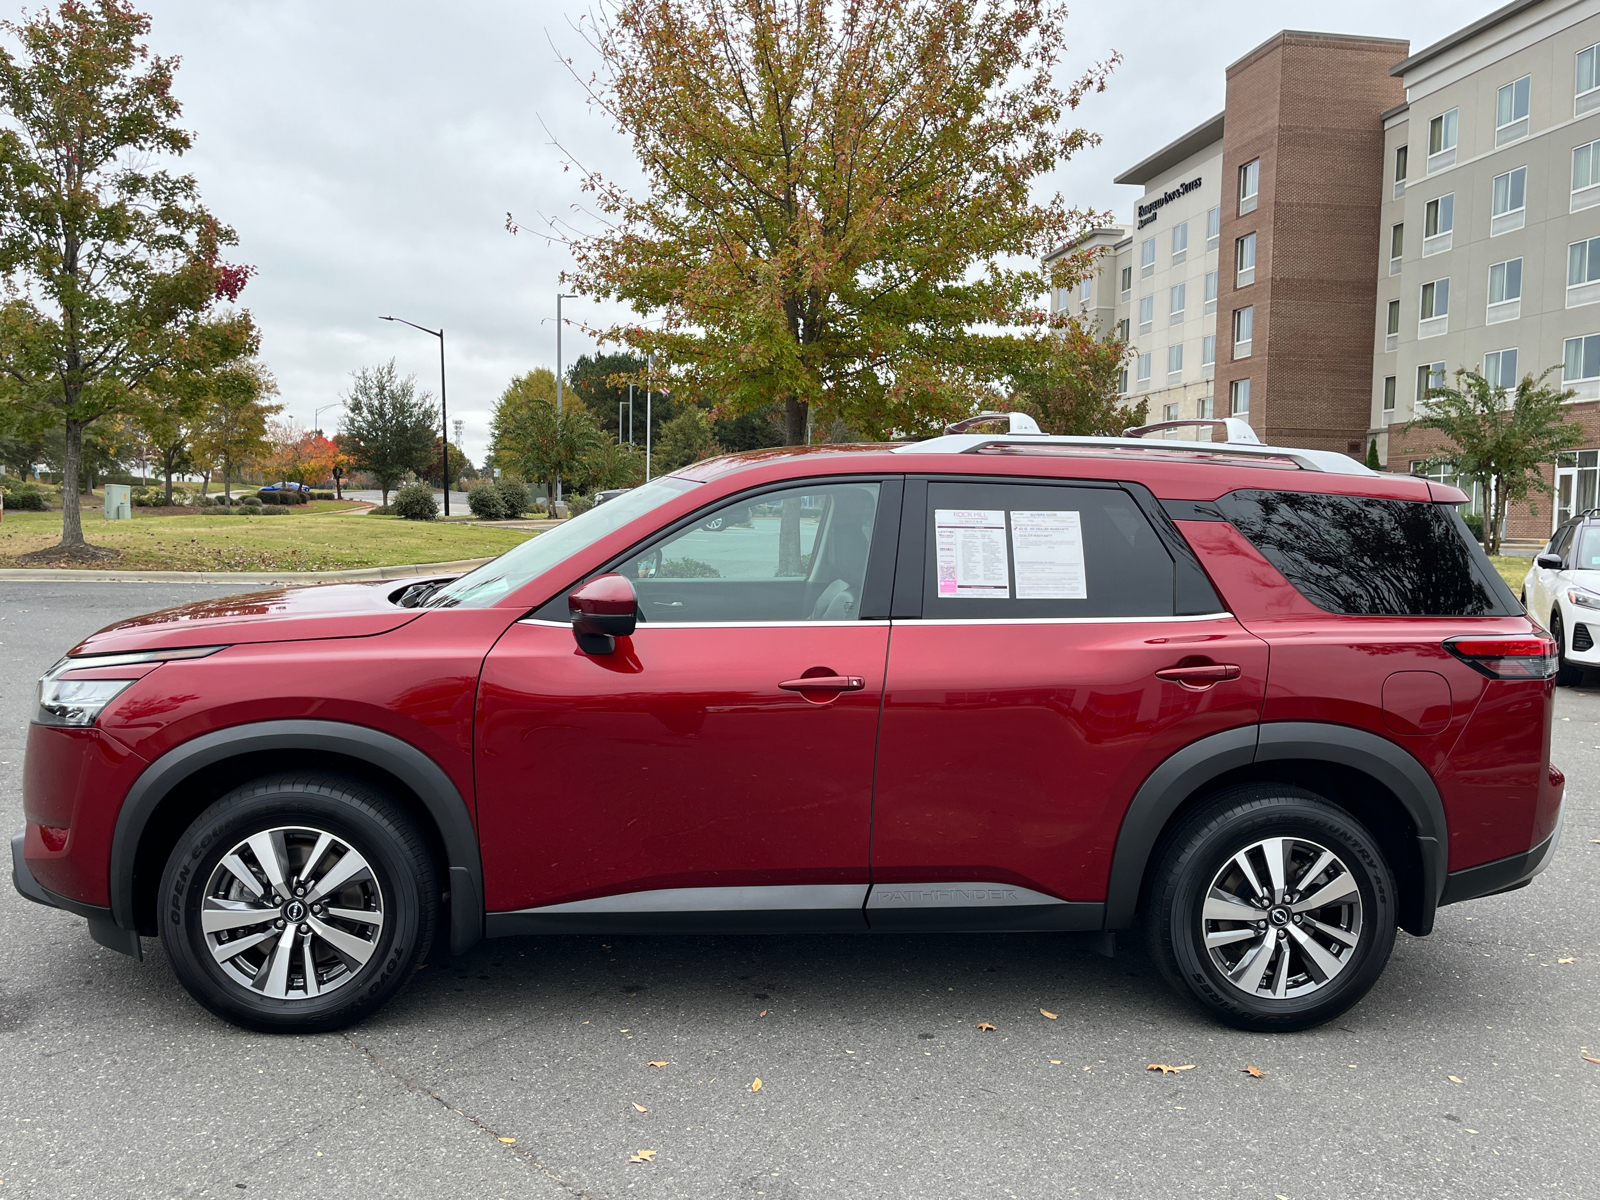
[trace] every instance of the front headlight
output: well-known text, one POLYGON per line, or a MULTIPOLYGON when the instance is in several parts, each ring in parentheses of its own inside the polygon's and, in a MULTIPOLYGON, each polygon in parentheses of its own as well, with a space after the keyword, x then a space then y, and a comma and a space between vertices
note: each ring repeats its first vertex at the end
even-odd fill
POLYGON ((1600 610, 1600 595, 1579 588, 1571 588, 1566 591, 1566 597, 1569 603, 1578 606, 1593 609, 1600 610))
POLYGON ((205 657, 225 647, 209 646, 96 656, 92 655, 64 658, 51 667, 39 680, 36 722, 42 725, 76 727, 92 726, 106 706, 144 673, 120 679, 79 679, 63 678, 68 672, 205 657))

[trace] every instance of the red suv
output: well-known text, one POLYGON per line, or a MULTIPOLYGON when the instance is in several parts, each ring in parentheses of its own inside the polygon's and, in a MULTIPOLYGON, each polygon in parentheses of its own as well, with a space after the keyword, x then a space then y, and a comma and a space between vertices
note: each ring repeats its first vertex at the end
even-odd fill
POLYGON ((960 433, 916 444, 765 451, 714 459, 633 489, 458 579, 281 589, 185 605, 111 626, 78 645, 43 677, 25 758, 25 831, 13 840, 15 884, 25 896, 86 917, 97 942, 139 957, 142 937, 158 936, 192 996, 228 1020, 260 1030, 332 1029, 374 1011, 416 970, 437 936, 459 954, 487 935, 721 931, 1078 931, 1106 950, 1140 923, 1166 977, 1221 1020, 1251 1029, 1288 1030, 1327 1020, 1361 998, 1383 970, 1398 928, 1427 935, 1438 906, 1526 885, 1556 848, 1564 779, 1549 761, 1556 646, 1524 612, 1457 516, 1463 493, 1419 478, 1377 474, 1342 454, 1237 443, 960 433))

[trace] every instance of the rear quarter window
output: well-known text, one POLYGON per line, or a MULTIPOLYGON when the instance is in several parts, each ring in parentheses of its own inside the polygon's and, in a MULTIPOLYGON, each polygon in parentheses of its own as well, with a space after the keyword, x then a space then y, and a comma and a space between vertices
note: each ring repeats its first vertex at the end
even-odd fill
POLYGON ((1522 611, 1453 508, 1443 504, 1364 497, 1244 489, 1225 496, 1217 503, 1222 512, 1307 600, 1324 610, 1343 615, 1396 616, 1478 616, 1517 615, 1522 611))

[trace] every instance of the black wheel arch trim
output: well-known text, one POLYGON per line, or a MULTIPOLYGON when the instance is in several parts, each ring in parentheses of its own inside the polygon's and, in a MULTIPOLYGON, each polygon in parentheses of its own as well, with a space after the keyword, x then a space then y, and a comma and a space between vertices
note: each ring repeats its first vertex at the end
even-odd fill
POLYGON ((1373 777, 1397 797, 1415 829, 1422 872, 1422 909, 1412 933, 1428 933, 1447 877, 1448 829, 1442 802, 1428 771, 1404 748, 1378 735, 1352 727, 1323 722, 1271 722, 1215 733, 1174 753, 1153 771, 1136 793, 1124 817, 1115 848, 1107 891, 1105 929, 1125 929, 1133 925, 1148 863, 1163 829, 1185 800, 1213 780, 1239 768, 1279 760, 1321 761, 1350 767, 1373 777))
POLYGON ((452 953, 461 953, 481 939, 484 925, 483 874, 478 838, 465 801, 446 773, 431 758, 397 737, 360 725, 326 720, 291 719, 259 722, 217 730, 187 741, 151 763, 131 787, 119 811, 113 836, 110 864, 111 916, 118 928, 136 933, 134 869, 140 841, 150 819, 170 791, 201 769, 239 755, 264 751, 320 751, 358 759, 397 778, 417 796, 437 826, 446 857, 452 953))

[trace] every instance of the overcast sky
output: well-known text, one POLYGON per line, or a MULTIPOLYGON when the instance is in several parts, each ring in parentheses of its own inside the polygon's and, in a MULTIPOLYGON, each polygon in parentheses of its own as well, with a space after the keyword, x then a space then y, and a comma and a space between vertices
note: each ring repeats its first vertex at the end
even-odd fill
MULTIPOLYGON (((183 58, 175 87, 196 145, 183 164, 197 176, 207 205, 241 235, 236 257, 259 268, 243 297, 263 329, 263 357, 278 376, 288 414, 309 424, 317 407, 338 402, 353 369, 390 359, 437 391, 437 341, 378 317, 391 314, 447 331, 450 415, 464 419, 466 452, 482 457, 493 402, 512 375, 556 361, 555 294, 567 252, 525 231, 514 238, 504 229, 506 211, 535 228, 540 214, 570 216, 583 197, 541 122, 589 165, 619 179, 635 179, 628 144, 586 105, 581 89, 558 63, 557 51, 583 61, 584 45, 570 24, 586 11, 579 1, 435 0, 321 0, 161 0, 151 3, 153 49, 183 58)), ((1223 107, 1225 66, 1283 27, 1406 38, 1419 49, 1496 7, 1490 0, 1347 0, 1339 6, 1305 1, 1085 2, 1069 18, 1064 77, 1116 49, 1125 56, 1106 93, 1084 103, 1079 122, 1103 135, 1104 145, 1075 159, 1053 182, 1074 204, 1130 216, 1137 189, 1111 184, 1113 176, 1223 107)), ((567 301, 567 317, 602 325, 611 315, 587 300, 567 301)), ((567 361, 595 347, 569 322, 563 342, 567 361)), ((333 409, 319 423, 331 431, 338 417, 333 409)))

